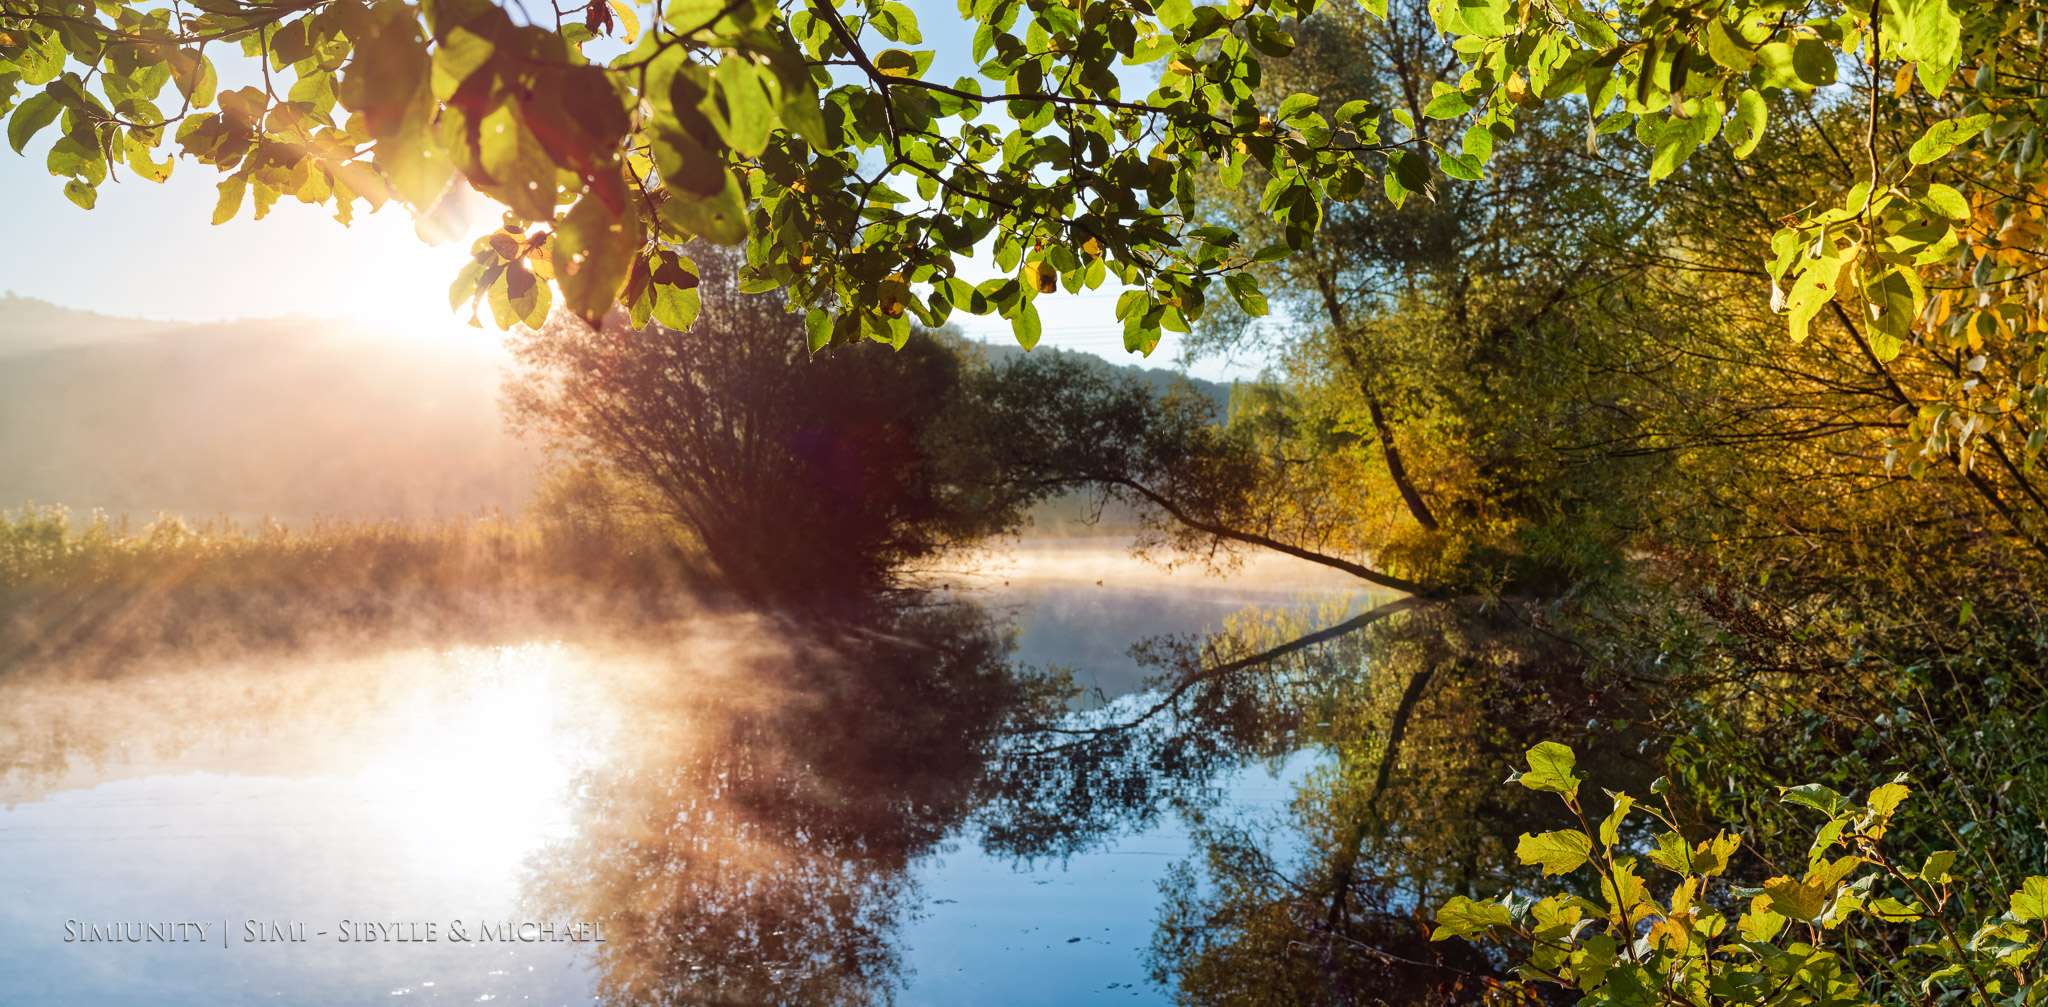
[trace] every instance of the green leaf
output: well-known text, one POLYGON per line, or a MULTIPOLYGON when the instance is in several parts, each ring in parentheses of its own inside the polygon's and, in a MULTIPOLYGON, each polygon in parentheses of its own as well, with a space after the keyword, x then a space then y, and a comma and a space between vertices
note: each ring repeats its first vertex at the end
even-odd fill
POLYGON ((617 215, 592 194, 578 200, 558 226, 552 259, 567 308, 594 328, 601 325, 629 274, 640 249, 639 218, 635 207, 617 215))
POLYGON ((1478 157, 1467 155, 1455 155, 1447 151, 1439 151, 1439 166, 1447 176, 1469 181, 1478 181, 1483 177, 1482 162, 1478 157))
POLYGON ((1601 50, 1612 48, 1616 43, 1617 37, 1612 28, 1596 14, 1586 11, 1574 11, 1569 16, 1571 23, 1579 29, 1579 38, 1594 49, 1601 50))
MULTIPOLYGON (((1909 337, 1912 323, 1919 315, 1925 304, 1925 294, 1915 270, 1892 267, 1884 270, 1864 285, 1865 302, 1872 316, 1869 332, 1874 355, 1882 362, 1887 363, 1897 358, 1902 348, 1902 340, 1909 337), (1879 346, 1877 336, 1885 336, 1884 345, 1879 346)), ((1906 789, 1892 783, 1900 797, 1906 789)), ((1878 794, 1873 792, 1873 800, 1878 800, 1878 794)))
POLYGON ((1430 119, 1449 119, 1461 116, 1471 111, 1477 100, 1458 91, 1448 91, 1435 97, 1423 110, 1423 117, 1430 119))
POLYGON ((666 327, 675 331, 688 330, 700 313, 701 305, 700 294, 694 285, 687 287, 656 281, 653 286, 654 300, 652 317, 666 327))
POLYGON ((1456 0, 1455 10, 1457 18, 1467 33, 1487 38, 1499 38, 1507 33, 1514 6, 1507 0, 1456 0))
POLYGON ((1312 95, 1298 93, 1285 98, 1274 117, 1276 121, 1290 125, 1298 118, 1318 112, 1320 108, 1320 98, 1312 95))
POLYGON ((869 22, 887 40, 909 44, 920 44, 922 40, 916 16, 910 8, 901 3, 891 0, 882 4, 880 9, 869 22))
POLYGON ((1140 65, 1153 62, 1174 53, 1178 48, 1178 42, 1172 35, 1162 33, 1147 39, 1142 39, 1135 43, 1131 54, 1122 58, 1121 62, 1126 65, 1140 65))
POLYGON ((218 194, 217 205, 211 221, 216 225, 222 224, 232 219, 238 213, 246 191, 247 178, 245 174, 238 172, 222 180, 217 186, 218 194))
POLYGON ((1919 874, 1922 879, 1932 884, 1946 884, 1951 880, 1949 872, 1956 858, 1956 851, 1941 850, 1930 853, 1925 860, 1919 874))
POLYGON ((1021 305, 1019 310, 1012 320, 1013 332, 1020 346, 1028 351, 1037 346, 1041 333, 1041 324, 1039 315, 1034 304, 1027 300, 1021 305))
POLYGON ((1834 790, 1819 784, 1807 784, 1782 789, 1782 802, 1805 806, 1822 812, 1830 816, 1837 816, 1853 809, 1848 800, 1834 790))
POLYGON ((1256 277, 1246 273, 1232 273, 1225 278, 1225 286, 1236 304, 1247 316, 1258 317, 1268 314, 1270 309, 1267 299, 1260 291, 1256 277))
POLYGON ((933 54, 928 51, 914 52, 898 48, 889 48, 877 53, 874 59, 875 68, 885 76, 909 78, 918 77, 931 60, 933 54))
POLYGON ((1732 146, 1736 157, 1745 158, 1755 150, 1763 135, 1768 115, 1766 102, 1757 90, 1743 90, 1738 97, 1735 109, 1726 132, 1727 139, 1732 146))
POLYGON ((806 325, 809 351, 814 354, 830 343, 832 332, 832 318, 830 313, 822 308, 812 308, 806 316, 806 325))
POLYGON ((1432 942, 1454 936, 1469 938, 1485 933, 1492 926, 1512 926, 1512 915, 1505 906, 1493 901, 1477 902, 1465 896, 1454 896, 1439 909, 1436 917, 1437 927, 1431 935, 1432 942))
POLYGON ((1868 914, 1888 922, 1912 922, 1921 918, 1923 914, 1913 907, 1891 897, 1885 897, 1867 903, 1863 910, 1868 914))
POLYGON ((544 221, 553 218, 557 199, 557 167, 538 137, 512 105, 507 104, 493 111, 481 121, 475 153, 484 176, 471 181, 481 190, 503 202, 527 220, 544 221))
POLYGON ((1542 742, 1527 751, 1530 769, 1511 778, 1511 782, 1517 782, 1531 790, 1559 793, 1568 797, 1575 795, 1583 776, 1576 771, 1575 755, 1569 747, 1555 742, 1542 742))
POLYGON ((8 123, 8 142, 16 154, 22 153, 29 140, 39 131, 53 122, 61 110, 61 105, 45 90, 35 94, 24 100, 14 111, 8 123))
POLYGON ((1900 6, 1904 10, 1903 31, 1893 32, 1905 41, 1906 56, 1917 63, 1917 75, 1923 87, 1936 98, 1941 96, 1959 64, 1961 52, 1960 38, 1961 21, 1947 0, 1905 0, 1900 6))
POLYGON ((746 239, 748 233, 744 198, 731 174, 720 169, 725 185, 718 192, 707 197, 698 198, 688 193, 678 192, 660 207, 662 219, 689 234, 721 245, 735 245, 746 239))
POLYGON ((1699 137, 1689 121, 1672 119, 1659 132, 1648 174, 1649 183, 1654 184, 1671 175, 1687 160, 1699 143, 1699 137))
POLYGON ((175 84, 180 93, 188 99, 194 108, 205 108, 213 103, 218 86, 217 72, 210 58, 203 56, 197 49, 187 48, 170 53, 167 58, 175 84))
POLYGON ((1718 64, 1736 73, 1746 73, 1755 62, 1755 56, 1748 46, 1732 32, 1726 22, 1717 18, 1708 21, 1704 31, 1709 56, 1718 64))
POLYGON ((1971 216, 1971 210, 1968 202, 1959 191, 1948 185, 1939 183, 1929 184, 1926 194, 1922 198, 1922 204, 1948 220, 1955 221, 1967 221, 1971 216))
POLYGON ((742 57, 729 56, 719 62, 715 75, 717 90, 725 111, 722 136, 734 151, 746 157, 758 156, 766 147, 769 134, 775 124, 774 110, 760 79, 761 74, 769 72, 766 67, 758 67, 742 57))
POLYGON ((1817 38, 1802 38, 1793 46, 1792 67, 1800 81, 1812 88, 1825 87, 1835 83, 1837 74, 1836 51, 1834 47, 1817 38))
POLYGON ((1410 194, 1426 191, 1430 181, 1429 168, 1421 156, 1405 151, 1393 151, 1387 155, 1393 170, 1385 172, 1383 180, 1387 196, 1399 207, 1410 194))
POLYGON ((1649 860, 1681 875, 1689 875, 1693 873, 1693 850, 1680 834, 1673 832, 1666 832, 1657 836, 1657 847, 1648 853, 1649 860))
POLYGON ((2010 896, 2010 908, 2014 917, 2022 921, 2036 921, 2048 919, 2048 877, 2033 876, 2026 879, 2019 890, 2010 896))
POLYGON ((1461 148, 1464 156, 1481 164, 1490 158, 1496 139, 1490 128, 1481 124, 1476 124, 1467 129, 1462 139, 1461 148))
POLYGON ((1593 843, 1585 833, 1575 830, 1546 832, 1540 835, 1522 834, 1516 851, 1519 862, 1525 865, 1540 866, 1546 876, 1570 873, 1586 863, 1593 843))
POLYGON ((1772 42, 1759 47, 1755 53, 1756 64, 1751 72, 1752 81, 1758 88, 1782 88, 1800 90, 1807 89, 1795 67, 1795 47, 1789 42, 1772 42))
POLYGON ((1990 125, 1993 117, 1987 113, 1958 120, 1944 120, 1934 123, 1923 136, 1912 145, 1908 152, 1909 160, 1915 164, 1925 164, 1947 155, 1959 145, 1974 137, 1990 125))
POLYGON ((1599 827, 1600 842, 1607 847, 1619 844, 1619 828, 1635 803, 1633 798, 1626 794, 1613 795, 1614 803, 1612 810, 1599 827))
MULTIPOLYGON (((1810 323, 1838 293, 1836 288, 1843 270, 1844 261, 1836 251, 1818 258, 1799 260, 1801 266, 1787 298, 1788 332, 1796 344, 1808 337, 1810 323)), ((1823 787, 1819 789, 1846 805, 1839 795, 1823 787)), ((1805 803, 1788 794, 1785 799, 1797 803, 1805 803)))
POLYGON ((96 202, 97 190, 92 186, 79 179, 72 179, 65 184, 64 193, 73 203, 84 209, 91 210, 96 202))

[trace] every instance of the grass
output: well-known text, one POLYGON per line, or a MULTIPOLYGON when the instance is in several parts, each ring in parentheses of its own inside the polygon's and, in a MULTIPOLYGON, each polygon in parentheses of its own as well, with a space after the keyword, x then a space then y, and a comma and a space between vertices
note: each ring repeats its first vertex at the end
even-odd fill
POLYGON ((324 523, 297 528, 271 523, 249 528, 226 522, 198 524, 166 515, 140 527, 96 513, 81 521, 62 507, 27 507, 0 514, 0 673, 23 667, 61 665, 104 670, 174 652, 186 657, 248 650, 371 645, 491 643, 532 636, 536 631, 572 636, 586 630, 619 631, 700 610, 716 593, 695 550, 647 523, 598 525, 547 515, 517 520, 488 515, 471 521, 324 523))

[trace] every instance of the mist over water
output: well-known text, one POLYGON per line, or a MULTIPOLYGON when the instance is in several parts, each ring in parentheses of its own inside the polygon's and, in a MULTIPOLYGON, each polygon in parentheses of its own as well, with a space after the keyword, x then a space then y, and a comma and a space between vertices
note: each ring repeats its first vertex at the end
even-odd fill
MULTIPOLYGON (((1125 1002, 1164 1002, 1143 964, 1163 872, 1191 849, 1186 831, 1159 807, 1084 834, 1033 833, 1045 781, 1003 769, 1035 670, 1069 664, 1089 706, 1113 704, 1149 673, 1124 651, 1147 634, 1203 634, 1245 606, 1363 602, 1332 580, 1266 561, 1223 580, 1134 561, 1119 540, 1025 542, 952 586, 951 601, 907 610, 886 624, 828 629, 745 612, 702 612, 629 631, 603 622, 547 621, 523 610, 492 642, 264 652, 198 648, 120 667, 42 664, 0 676, 0 884, 8 1002, 90 1004, 356 1003, 407 1000, 558 1003, 1059 1003, 1101 994, 1125 1002), (90 941, 86 927, 150 922, 203 924, 205 940, 90 941), (583 939, 519 940, 524 923, 583 939)), ((1317 759, 1309 754, 1269 769, 1227 761, 1180 789, 1251 809, 1278 807, 1317 759)))

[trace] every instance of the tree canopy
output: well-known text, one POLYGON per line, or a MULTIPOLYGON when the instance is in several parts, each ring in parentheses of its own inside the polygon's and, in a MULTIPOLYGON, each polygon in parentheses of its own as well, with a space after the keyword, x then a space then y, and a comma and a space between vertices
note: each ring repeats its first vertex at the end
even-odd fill
POLYGON ((1629 184, 1657 183, 1717 136, 1739 156, 1757 147, 1779 91, 1868 105, 1865 141, 1776 234, 1771 271, 1795 341, 1842 295, 1871 355, 1890 360, 1912 341, 1937 354, 1968 347, 1967 372, 1899 438, 1905 460, 1966 448, 1985 431, 2037 414, 2048 391, 2032 361, 2039 165, 2040 12, 2027 5, 1923 0, 1714 3, 1438 0, 1428 10, 1458 61, 1425 94, 1351 99, 1260 88, 1268 67, 1291 52, 1316 0, 963 0, 977 72, 950 82, 934 79, 916 16, 904 4, 672 0, 637 9, 615 0, 541 9, 476 0, 206 0, 190 3, 0 0, 0 109, 16 152, 55 123, 47 165, 83 207, 119 169, 162 181, 180 156, 222 172, 216 221, 290 197, 331 206, 345 223, 361 203, 431 213, 458 176, 507 207, 503 229, 479 241, 451 292, 453 302, 488 303, 500 325, 541 322, 556 297, 593 324, 615 304, 679 328, 690 321, 682 242, 746 243, 750 289, 786 287, 816 346, 865 338, 901 343, 912 320, 938 325, 956 311, 1002 315, 1027 347, 1039 337, 1035 296, 1120 280, 1127 347, 1150 351, 1162 329, 1184 331, 1222 298, 1255 316, 1267 305, 1250 267, 1307 248, 1330 205, 1382 192, 1396 203, 1438 189, 1433 175, 1479 180, 1496 147, 1547 101, 1585 116, 1587 144, 1628 129, 1655 154, 1629 184), (1194 213, 1198 175, 1262 181, 1259 211, 1278 226, 1264 246, 1194 213), (260 62, 261 84, 221 90, 216 58, 236 50, 260 62), (974 286, 957 276, 959 260, 987 246, 1004 275, 974 286), (1150 94, 1126 94, 1119 65, 1158 68, 1150 94), (631 46, 603 65, 581 52, 600 33, 631 46))

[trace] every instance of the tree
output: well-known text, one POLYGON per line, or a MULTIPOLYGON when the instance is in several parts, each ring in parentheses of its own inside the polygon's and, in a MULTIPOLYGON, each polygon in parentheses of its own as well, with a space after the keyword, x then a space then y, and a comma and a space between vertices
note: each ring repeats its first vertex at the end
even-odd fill
POLYGON ((1514 962, 1517 979, 1496 991, 1503 999, 1536 999, 1548 983, 1591 1003, 1757 1004, 1774 1007, 1952 1002, 1980 1004, 2037 1002, 2034 967, 2048 926, 2048 878, 2033 876, 2003 886, 1989 907, 1955 898, 1970 883, 1972 848, 1904 860, 1885 842, 1913 789, 1903 774, 1856 800, 1815 783, 1783 789, 1783 800, 1826 818, 1801 860, 1772 865, 1754 888, 1729 883, 1747 873, 1744 836, 1723 831, 1692 838, 1667 798, 1662 808, 1610 790, 1611 809, 1594 828, 1597 806, 1579 797, 1583 779, 1570 747, 1547 741, 1528 750, 1529 769, 1509 777, 1529 790, 1558 795, 1580 827, 1521 836, 1516 856, 1577 888, 1538 899, 1521 895, 1450 899, 1437 910, 1433 941, 1455 937, 1490 946, 1514 962), (1638 810, 1653 821, 1654 845, 1627 840, 1626 820, 1638 810), (1667 900, 1660 900, 1667 873, 1678 876, 1667 900))
POLYGON ((1262 58, 1293 47, 1283 20, 1310 12, 1314 0, 1253 0, 1226 8, 1126 0, 1062 3, 978 0, 961 8, 975 24, 976 75, 945 83, 925 77, 931 60, 914 15, 899 2, 657 0, 646 23, 622 0, 595 0, 534 15, 481 0, 205 0, 193 7, 55 0, 0 1, 0 109, 17 153, 46 126, 61 124, 47 163, 82 207, 119 167, 159 181, 173 168, 164 146, 224 173, 216 222, 287 196, 332 207, 345 224, 359 202, 431 213, 457 176, 507 207, 505 228, 477 243, 453 300, 488 300, 500 324, 542 322, 558 287, 567 307, 593 325, 615 304, 682 328, 674 299, 686 282, 675 250, 692 238, 748 246, 750 290, 786 287, 816 346, 866 337, 901 344, 912 320, 936 326, 956 310, 1003 315, 1027 347, 1038 337, 1037 294, 1117 279, 1134 286, 1121 309, 1134 350, 1200 316, 1209 283, 1266 254, 1189 218, 1188 180, 1198 163, 1254 164, 1279 181, 1268 200, 1296 246, 1314 232, 1322 193, 1356 194, 1368 179, 1359 157, 1389 151, 1364 105, 1322 114, 1308 95, 1270 119, 1249 98, 1262 58), (260 62, 263 84, 219 92, 215 60, 227 45, 260 62), (956 277, 956 261, 987 240, 1007 277, 973 287, 956 277), (1150 96, 1123 95, 1117 61, 1166 67, 1150 96), (632 49, 604 66, 585 58, 581 46, 601 34, 619 35, 632 49))
POLYGON ((118 165, 160 180, 172 166, 151 153, 173 137, 186 156, 226 172, 217 220, 288 195, 351 215, 356 199, 431 211, 457 173, 508 207, 506 229, 480 242, 456 296, 489 299, 501 323, 544 318, 553 279, 575 313, 594 323, 617 301, 646 318, 678 289, 673 248, 691 237, 749 245, 750 283, 789 287, 817 345, 865 336, 900 343, 911 317, 932 325, 956 310, 1003 314, 1027 347, 1038 337, 1035 295, 1116 277, 1133 287, 1118 306, 1134 350, 1201 317, 1214 278, 1249 312, 1260 300, 1243 267, 1302 248, 1320 224, 1322 199, 1357 199, 1376 172, 1396 203, 1429 184, 1428 154, 1453 178, 1480 179, 1493 148, 1531 104, 1583 94, 1588 139, 1629 128, 1655 152, 1646 177, 1654 184, 1719 135, 1747 154, 1770 118, 1765 92, 1833 86, 1844 58, 1868 65, 1853 93, 1869 107, 1861 180, 1780 229, 1772 269, 1796 341, 1842 292, 1877 324, 1865 342, 1882 359, 1945 326, 1936 350, 1976 335, 2014 353, 2013 372, 1944 399, 1900 444, 1920 456, 1967 449, 1981 433, 2011 424, 2029 440, 2040 408, 2027 338, 2008 333, 2031 313, 2041 159, 2032 93, 2042 79, 2038 16, 2019 6, 1928 0, 1827 3, 1743 0, 1713 6, 1483 0, 1431 8, 1466 69, 1455 84, 1438 80, 1420 111, 1359 99, 1326 111, 1319 96, 1297 92, 1271 108, 1254 100, 1262 59, 1293 49, 1288 20, 1313 14, 1315 0, 1252 0, 1201 8, 1183 0, 971 0, 961 10, 975 25, 976 75, 949 84, 925 78, 933 53, 871 44, 922 42, 914 14, 901 4, 687 0, 655 4, 645 33, 633 8, 612 0, 516 18, 486 0, 207 1, 194 11, 72 0, 0 2, 0 104, 14 149, 61 118, 48 165, 82 206, 118 165), (1285 225, 1285 243, 1260 249, 1191 217, 1192 174, 1208 163, 1234 178, 1250 167, 1270 179, 1260 207, 1285 225), (262 62, 264 85, 220 93, 209 47, 232 44, 262 62), (1007 277, 972 288, 955 276, 954 260, 990 237, 1007 277), (1124 97, 1112 63, 1164 63, 1159 87, 1141 100, 1124 97), (588 62, 579 46, 602 31, 634 46, 606 67, 588 62), (1455 148, 1422 122, 1471 117, 1455 148), (1949 280, 1949 294, 1926 296, 1934 273, 1949 280), (999 108, 1009 124, 974 121, 999 108), (857 79, 834 87, 834 66, 857 79))
POLYGON ((507 407, 514 420, 574 455, 596 459, 652 493, 659 511, 689 531, 726 581, 753 598, 810 603, 855 598, 892 586, 900 567, 952 545, 972 542, 1022 520, 1016 496, 958 490, 947 474, 946 424, 954 409, 963 366, 953 350, 928 333, 915 333, 898 352, 861 344, 810 355, 801 320, 785 311, 776 293, 742 294, 733 252, 699 248, 702 280, 684 294, 702 310, 693 329, 633 328, 620 312, 595 329, 563 317, 517 337, 513 351, 525 370, 507 386, 507 407))

